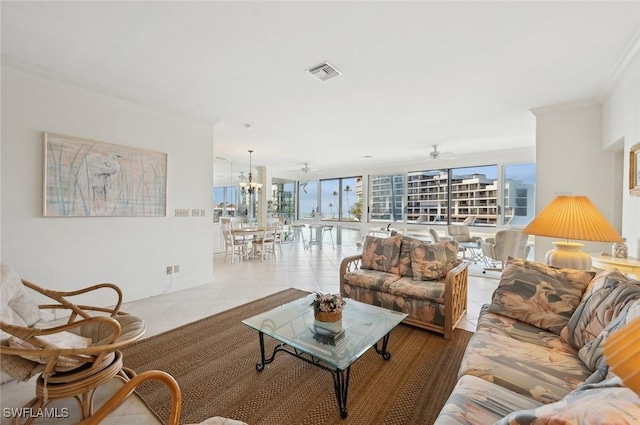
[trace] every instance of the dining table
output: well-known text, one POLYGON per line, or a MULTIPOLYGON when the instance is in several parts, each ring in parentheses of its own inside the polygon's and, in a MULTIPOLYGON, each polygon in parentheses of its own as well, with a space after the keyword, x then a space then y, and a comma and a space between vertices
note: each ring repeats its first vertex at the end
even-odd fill
MULTIPOLYGON (((232 228, 231 233, 234 237, 239 236, 243 237, 246 240, 248 236, 252 238, 250 240, 254 239, 258 236, 263 234, 267 230, 273 228, 267 227, 242 227, 238 228, 232 228)), ((252 246, 247 255, 249 259, 254 257, 256 253, 252 246)))

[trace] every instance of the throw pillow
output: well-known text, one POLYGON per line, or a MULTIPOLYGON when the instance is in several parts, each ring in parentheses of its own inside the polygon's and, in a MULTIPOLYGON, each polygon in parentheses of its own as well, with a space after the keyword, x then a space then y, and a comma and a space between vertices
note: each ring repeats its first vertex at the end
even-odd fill
POLYGON ((399 273, 401 276, 413 278, 413 273, 411 265, 411 242, 415 242, 419 243, 423 241, 413 238, 407 236, 403 236, 401 243, 399 261, 399 273))
MULTIPOLYGON (((70 332, 61 331, 50 335, 41 335, 38 338, 47 344, 45 349, 50 350, 65 348, 85 348, 91 346, 92 340, 70 332)), ((56 370, 61 371, 68 370, 79 366, 83 362, 67 357, 61 356, 56 365, 56 370)), ((43 350, 26 341, 12 336, 9 340, 9 346, 13 348, 22 348, 30 350, 43 350)), ((21 357, 43 364, 47 364, 50 359, 50 354, 45 356, 24 354, 21 357)))
POLYGON ((398 274, 398 266, 402 236, 398 235, 390 238, 382 238, 370 236, 366 237, 363 247, 362 262, 362 268, 398 274))
POLYGON ((506 266, 503 272, 498 286, 493 295, 489 310, 494 313, 500 314, 535 326, 559 334, 568 321, 581 300, 584 290, 595 274, 594 272, 552 267, 536 262, 508 257, 506 266))
POLYGON ((560 335, 563 340, 578 350, 598 336, 604 328, 619 312, 621 305, 621 294, 630 279, 615 270, 599 273, 589 284, 580 303, 574 312, 567 325, 562 331, 560 335))
POLYGON ((584 346, 578 351, 578 355, 585 365, 592 370, 599 370, 603 359, 602 346, 610 334, 623 327, 626 323, 630 323, 634 319, 640 314, 640 285, 625 284, 607 298, 615 299, 615 306, 611 308, 613 315, 611 319, 597 337, 584 344, 584 346))
POLYGON ((590 385, 584 385, 573 391, 557 402, 544 405, 535 409, 516 411, 499 420, 495 425, 565 424, 596 425, 604 424, 611 425, 626 425, 637 424, 640 417, 640 398, 629 388, 623 386, 619 378, 614 378, 598 384, 590 385))
POLYGON ((437 243, 419 242, 411 242, 410 246, 411 254, 411 265, 413 273, 413 280, 419 281, 422 280, 437 280, 446 276, 446 274, 460 263, 457 257, 458 249, 458 244, 455 240, 437 243))

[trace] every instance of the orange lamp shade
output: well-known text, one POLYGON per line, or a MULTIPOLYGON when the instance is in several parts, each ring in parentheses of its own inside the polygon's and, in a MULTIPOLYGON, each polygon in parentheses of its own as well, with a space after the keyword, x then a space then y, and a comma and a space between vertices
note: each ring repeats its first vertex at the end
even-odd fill
POLYGON ((603 353, 610 368, 616 375, 620 377, 626 386, 632 389, 635 393, 640 395, 640 316, 609 336, 603 346, 603 353))
POLYGON ((622 242, 622 238, 592 202, 585 196, 576 196, 560 195, 544 208, 522 231, 526 234, 541 236, 562 238, 568 240, 577 240, 607 242, 622 242))

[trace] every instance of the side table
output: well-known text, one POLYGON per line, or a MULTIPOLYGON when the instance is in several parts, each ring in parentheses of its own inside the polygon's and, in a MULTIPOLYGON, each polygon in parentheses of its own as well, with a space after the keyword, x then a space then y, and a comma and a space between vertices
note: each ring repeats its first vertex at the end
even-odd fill
POLYGON ((592 262, 592 267, 598 269, 607 270, 616 269, 623 273, 635 275, 637 279, 640 278, 640 261, 631 257, 625 258, 617 258, 610 255, 604 255, 597 253, 595 254, 590 254, 592 262))

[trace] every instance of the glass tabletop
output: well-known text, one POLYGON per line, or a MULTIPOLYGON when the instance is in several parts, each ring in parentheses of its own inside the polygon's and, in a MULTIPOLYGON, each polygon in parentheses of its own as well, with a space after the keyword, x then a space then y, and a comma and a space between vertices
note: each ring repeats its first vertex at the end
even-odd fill
POLYGON ((246 319, 241 322, 277 340, 318 359, 340 370, 346 369, 370 348, 379 341, 407 316, 406 314, 348 299, 342 314, 342 321, 331 323, 316 321, 310 303, 315 297, 314 293, 309 296, 299 299, 246 319), (326 335, 338 334, 335 344, 326 342, 326 335))

